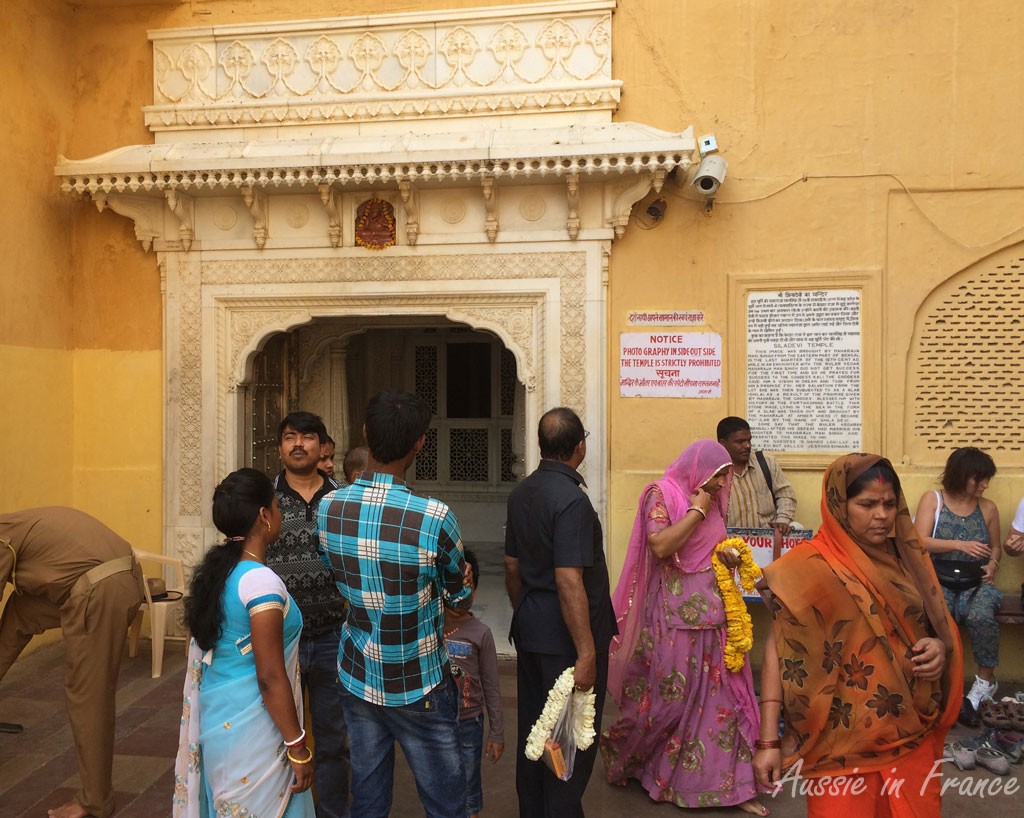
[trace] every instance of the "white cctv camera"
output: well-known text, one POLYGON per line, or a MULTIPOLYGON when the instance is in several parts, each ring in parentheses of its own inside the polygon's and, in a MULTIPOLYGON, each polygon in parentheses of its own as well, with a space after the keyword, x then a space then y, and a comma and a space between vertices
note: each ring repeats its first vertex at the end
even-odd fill
POLYGON ((697 169, 691 186, 702 196, 709 197, 714 195, 726 177, 727 163, 720 155, 708 154, 702 159, 697 169))

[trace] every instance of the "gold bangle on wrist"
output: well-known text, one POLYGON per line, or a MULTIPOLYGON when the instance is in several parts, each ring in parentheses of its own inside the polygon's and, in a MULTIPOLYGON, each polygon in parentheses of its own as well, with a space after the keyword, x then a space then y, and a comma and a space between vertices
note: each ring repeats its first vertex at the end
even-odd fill
POLYGON ((306 759, 303 760, 295 758, 291 753, 291 747, 286 751, 286 755, 289 761, 296 764, 302 765, 310 763, 313 759, 313 754, 312 750, 305 746, 308 755, 306 759))
POLYGON ((698 512, 702 517, 702 519, 706 519, 707 515, 705 511, 699 507, 695 506, 691 506, 687 509, 687 513, 692 510, 698 512))
POLYGON ((761 740, 759 739, 755 741, 755 750, 781 749, 781 740, 777 739, 773 740, 761 740))

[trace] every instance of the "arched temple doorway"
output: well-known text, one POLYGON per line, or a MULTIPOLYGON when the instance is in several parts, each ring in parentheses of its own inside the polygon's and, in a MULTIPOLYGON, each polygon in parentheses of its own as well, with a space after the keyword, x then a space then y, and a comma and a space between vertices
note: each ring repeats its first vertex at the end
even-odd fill
POLYGON ((524 385, 518 380, 515 356, 494 333, 427 316, 327 317, 292 330, 273 334, 252 358, 249 379, 240 385, 248 421, 242 431, 240 462, 273 474, 280 468, 276 440, 277 425, 289 411, 307 410, 322 416, 337 445, 339 479, 342 452, 362 443, 362 413, 369 397, 382 389, 401 388, 425 399, 433 417, 425 445, 407 477, 419 490, 443 500, 455 509, 468 544, 488 545, 501 542, 506 496, 524 471, 524 385))

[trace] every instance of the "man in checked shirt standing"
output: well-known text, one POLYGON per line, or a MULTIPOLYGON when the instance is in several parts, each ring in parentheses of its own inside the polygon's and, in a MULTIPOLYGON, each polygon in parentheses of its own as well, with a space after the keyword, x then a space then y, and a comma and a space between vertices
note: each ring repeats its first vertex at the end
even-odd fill
POLYGON ((324 496, 318 508, 318 531, 324 557, 349 608, 339 647, 339 678, 344 689, 343 704, 352 748, 352 818, 386 818, 391 809, 395 741, 400 745, 414 775, 419 796, 428 818, 467 818, 465 781, 458 736, 458 691, 443 640, 443 602, 455 608, 468 606, 471 593, 457 519, 443 502, 412 492, 403 477, 424 444, 431 413, 423 401, 408 393, 386 390, 370 400, 363 429, 370 452, 368 467, 354 483, 324 496))

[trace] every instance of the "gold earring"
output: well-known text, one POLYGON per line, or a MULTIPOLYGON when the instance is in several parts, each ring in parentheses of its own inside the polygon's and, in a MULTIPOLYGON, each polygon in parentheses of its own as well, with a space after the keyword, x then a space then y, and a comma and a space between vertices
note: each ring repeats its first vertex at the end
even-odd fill
POLYGON ((268 533, 271 529, 271 525, 269 521, 267 521, 266 526, 268 533))

